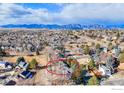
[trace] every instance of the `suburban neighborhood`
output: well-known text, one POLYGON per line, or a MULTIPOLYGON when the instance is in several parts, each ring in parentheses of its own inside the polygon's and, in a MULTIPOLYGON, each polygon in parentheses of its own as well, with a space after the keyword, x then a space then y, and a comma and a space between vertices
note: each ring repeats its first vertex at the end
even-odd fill
POLYGON ((124 69, 124 34, 123 29, 103 29, 101 30, 97 29, 93 30, 89 29, 85 30, 64 30, 58 29, 54 30, 46 29, 28 29, 24 28, 24 29, 15 28, 11 29, 7 28, 1 28, 0 31, 0 85, 56 85, 102 85, 124 85, 123 77, 124 69))

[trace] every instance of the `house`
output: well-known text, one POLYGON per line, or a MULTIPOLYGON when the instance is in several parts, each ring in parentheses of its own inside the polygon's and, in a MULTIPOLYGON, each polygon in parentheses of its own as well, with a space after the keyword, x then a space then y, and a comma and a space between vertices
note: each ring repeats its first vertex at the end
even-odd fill
POLYGON ((107 57, 107 60, 105 64, 106 64, 106 67, 110 69, 112 74, 113 72, 114 74, 114 64, 113 66, 114 62, 114 59, 111 55, 107 57))
POLYGON ((112 39, 113 40, 117 40, 117 36, 113 36, 112 39))
POLYGON ((11 70, 12 68, 12 64, 8 62, 0 61, 0 70, 11 70))
POLYGON ((107 53, 108 51, 108 50, 105 46, 103 49, 103 52, 107 53))
POLYGON ((99 58, 101 63, 106 63, 108 54, 103 52, 101 52, 99 58))
POLYGON ((21 68, 19 69, 27 70, 27 69, 29 65, 30 64, 22 61, 21 61, 17 64, 16 69, 21 68))
POLYGON ((100 60, 99 56, 97 54, 93 54, 92 57, 92 59, 95 61, 96 65, 100 60))
POLYGON ((92 46, 92 42, 87 42, 88 47, 89 46, 92 46))
POLYGON ((111 76, 111 70, 109 69, 104 65, 99 65, 99 69, 98 67, 99 70, 102 74, 102 76, 111 76))
POLYGON ((23 72, 18 75, 18 76, 23 78, 24 79, 32 78, 34 74, 33 72, 27 71, 23 71, 23 72))
POLYGON ((119 42, 124 42, 124 35, 123 35, 119 37, 119 42))
POLYGON ((88 64, 91 59, 92 58, 88 55, 74 55, 73 58, 74 58, 78 61, 76 62, 79 62, 79 64, 88 64))
POLYGON ((116 48, 116 47, 112 49, 112 54, 117 58, 119 55, 121 51, 121 49, 120 48, 116 48))
POLYGON ((111 38, 113 37, 109 36, 104 35, 102 41, 106 42, 107 41, 111 41, 113 39, 111 38))

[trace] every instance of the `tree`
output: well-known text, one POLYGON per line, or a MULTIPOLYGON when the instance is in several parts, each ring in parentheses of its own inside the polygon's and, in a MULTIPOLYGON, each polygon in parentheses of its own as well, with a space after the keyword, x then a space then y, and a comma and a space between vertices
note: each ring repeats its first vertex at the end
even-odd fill
POLYGON ((18 57, 16 61, 17 64, 20 64, 18 63, 22 61, 25 62, 25 61, 24 57, 18 57))
POLYGON ((87 69, 86 65, 82 64, 80 66, 81 70, 87 70, 87 69))
POLYGON ((38 48, 36 51, 36 55, 40 55, 38 48))
POLYGON ((81 74, 81 68, 78 64, 77 60, 75 59, 68 59, 67 62, 69 66, 73 69, 72 78, 74 81, 77 81, 79 78, 81 74))
POLYGON ((93 59, 92 58, 88 64, 88 68, 90 69, 93 69, 95 67, 95 63, 93 59))
POLYGON ((45 41, 44 44, 45 46, 49 46, 49 43, 45 41))
POLYGON ((96 45, 94 44, 96 43, 92 42, 92 46, 96 45))
POLYGON ((78 68, 79 67, 78 63, 76 59, 69 58, 69 60, 68 58, 66 64, 72 69, 74 70, 78 68))
POLYGON ((96 49, 99 49, 101 47, 99 43, 96 44, 96 49))
POLYGON ((99 81, 96 76, 91 77, 88 81, 88 84, 86 85, 99 85, 99 81))
POLYGON ((108 49, 111 50, 113 47, 112 43, 109 43, 108 45, 108 49))
POLYGON ((72 74, 72 78, 75 82, 77 80, 81 73, 81 70, 79 68, 75 70, 74 71, 72 74))
POLYGON ((89 54, 90 50, 89 46, 87 44, 84 48, 84 54, 89 54))
POLYGON ((32 59, 32 60, 29 64, 29 68, 31 69, 35 69, 38 63, 36 59, 32 59))
POLYGON ((84 46, 82 43, 81 48, 84 49, 85 45, 84 46))
POLYGON ((1 45, 0 48, 0 56, 6 56, 7 54, 4 49, 2 49, 1 45))
POLYGON ((120 54, 119 57, 119 61, 122 63, 124 63, 124 52, 120 54))
POLYGON ((118 40, 119 36, 120 38, 120 33, 118 31, 116 35, 118 40))
POLYGON ((3 50, 2 49, 0 45, 0 54, 1 54, 3 50))

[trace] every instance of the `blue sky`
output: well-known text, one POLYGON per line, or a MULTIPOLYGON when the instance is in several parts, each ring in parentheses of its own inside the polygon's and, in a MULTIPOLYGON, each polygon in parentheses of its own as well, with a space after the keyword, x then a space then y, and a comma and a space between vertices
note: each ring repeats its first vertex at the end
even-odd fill
POLYGON ((62 6, 57 4, 52 3, 54 4, 50 3, 52 4, 48 3, 26 3, 22 4, 18 4, 24 6, 26 8, 30 8, 35 9, 44 8, 48 9, 49 12, 58 12, 62 10, 62 6))
POLYGON ((20 3, 18 4, 0 4, 0 25, 7 24, 106 24, 115 25, 119 25, 124 23, 124 4, 110 4, 112 3, 106 4, 99 4, 101 3, 93 4, 88 4, 84 3, 80 4, 73 4, 49 3, 41 3, 43 4, 37 3, 20 3))

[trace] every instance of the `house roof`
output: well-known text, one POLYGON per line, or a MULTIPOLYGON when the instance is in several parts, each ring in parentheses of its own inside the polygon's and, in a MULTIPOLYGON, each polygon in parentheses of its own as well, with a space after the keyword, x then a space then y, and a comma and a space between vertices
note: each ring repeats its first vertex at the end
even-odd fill
POLYGON ((28 65, 28 63, 21 61, 20 61, 18 65, 21 67, 27 67, 28 65))
POLYGON ((103 65, 99 66, 105 70, 107 69, 107 67, 103 65))
POLYGON ((33 73, 29 71, 24 71, 20 74, 27 78, 31 76, 29 75, 33 75, 33 73))
POLYGON ((0 61, 0 64, 6 64, 6 62, 4 61, 0 61))
POLYGON ((101 53, 100 56, 99 56, 101 61, 105 61, 106 63, 107 59, 108 54, 106 53, 101 53))
POLYGON ((98 55, 94 54, 93 56, 92 54, 92 58, 95 60, 93 61, 99 62, 100 59, 98 55))
POLYGON ((0 61, 0 64, 7 65, 11 65, 11 63, 3 61, 0 61))

